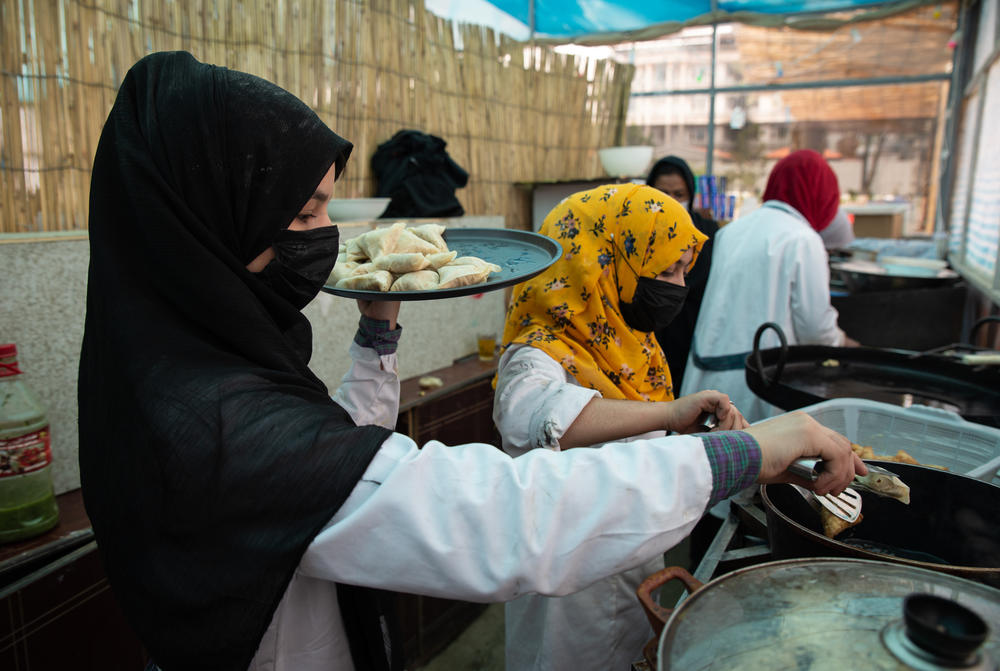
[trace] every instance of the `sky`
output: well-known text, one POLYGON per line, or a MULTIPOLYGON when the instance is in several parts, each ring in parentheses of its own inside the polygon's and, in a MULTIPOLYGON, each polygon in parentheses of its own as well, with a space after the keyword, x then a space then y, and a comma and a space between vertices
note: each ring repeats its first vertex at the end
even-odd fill
POLYGON ((530 27, 490 3, 483 0, 425 0, 426 9, 444 18, 460 22, 480 24, 489 26, 517 40, 528 40, 530 36, 530 27))

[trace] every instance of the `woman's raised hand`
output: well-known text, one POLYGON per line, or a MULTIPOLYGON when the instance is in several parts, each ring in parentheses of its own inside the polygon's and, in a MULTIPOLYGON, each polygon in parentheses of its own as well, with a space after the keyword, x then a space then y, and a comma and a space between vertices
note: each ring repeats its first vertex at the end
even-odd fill
POLYGON ((684 396, 666 403, 667 419, 665 429, 680 433, 689 433, 699 430, 698 418, 705 412, 714 414, 717 419, 717 427, 713 430, 739 430, 747 427, 748 423, 726 394, 713 390, 707 390, 684 396))
POLYGON ((840 493, 849 485, 855 474, 866 474, 868 469, 851 448, 850 441, 844 436, 822 425, 806 413, 792 412, 757 423, 744 430, 757 440, 762 452, 762 464, 758 483, 790 482, 813 489, 817 494, 840 493), (787 472, 787 468, 796 458, 815 457, 826 461, 824 470, 815 482, 811 483, 787 472))

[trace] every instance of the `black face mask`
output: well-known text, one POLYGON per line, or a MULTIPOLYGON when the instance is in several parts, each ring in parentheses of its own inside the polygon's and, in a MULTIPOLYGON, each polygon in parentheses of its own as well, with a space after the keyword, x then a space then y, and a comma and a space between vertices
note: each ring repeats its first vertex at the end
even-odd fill
POLYGON ((637 281, 637 285, 631 303, 620 302, 619 307, 622 315, 628 327, 641 332, 650 332, 659 330, 667 326, 679 313, 682 308, 688 292, 688 287, 652 278, 640 277, 637 281))
POLYGON ((276 257, 256 276, 263 282, 297 308, 301 309, 315 297, 328 279, 337 258, 339 247, 339 230, 336 225, 302 231, 287 229, 280 231, 272 244, 276 257))

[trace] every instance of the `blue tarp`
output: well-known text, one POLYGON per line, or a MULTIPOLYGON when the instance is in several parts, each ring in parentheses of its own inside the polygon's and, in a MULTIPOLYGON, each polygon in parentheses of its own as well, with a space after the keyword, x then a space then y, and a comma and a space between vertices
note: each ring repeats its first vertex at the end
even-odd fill
MULTIPOLYGON (((622 38, 645 39, 677 30, 684 26, 710 23, 713 19, 721 21, 733 20, 770 25, 793 25, 797 27, 820 29, 830 26, 822 14, 847 10, 869 10, 872 18, 922 4, 929 4, 932 0, 903 0, 895 2, 873 2, 866 0, 716 0, 667 0, 639 2, 632 0, 534 0, 534 37, 551 41, 568 41, 572 38, 582 38, 582 42, 605 41, 622 38)), ((445 16, 463 21, 473 20, 469 14, 475 4, 491 5, 527 28, 532 25, 530 0, 487 0, 454 2, 428 0, 427 7, 445 16)), ((492 17, 483 15, 483 22, 503 30, 492 17)))

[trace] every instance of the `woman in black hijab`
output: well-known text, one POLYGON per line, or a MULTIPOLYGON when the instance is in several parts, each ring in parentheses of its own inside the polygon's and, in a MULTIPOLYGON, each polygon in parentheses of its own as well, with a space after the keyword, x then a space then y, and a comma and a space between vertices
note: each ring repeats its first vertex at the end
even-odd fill
POLYGON ((686 277, 687 293, 682 309, 669 325, 655 333, 658 342, 664 350, 675 389, 680 389, 693 335, 710 270, 714 236, 718 229, 717 222, 704 216, 694 208, 695 178, 689 166, 683 159, 671 155, 658 160, 653 166, 647 178, 646 184, 662 191, 684 205, 690 214, 696 227, 708 237, 696 263, 686 277))
POLYGON ((256 77, 199 63, 188 54, 181 52, 144 57, 127 75, 103 131, 94 162, 90 208, 91 261, 79 383, 81 476, 86 505, 116 592, 141 639, 166 668, 245 668, 304 549, 349 493, 391 430, 375 426, 358 427, 330 400, 325 387, 307 367, 311 349, 311 326, 300 311, 327 279, 339 246, 335 226, 302 231, 280 229, 325 214, 325 202, 316 187, 331 170, 328 189, 347 161, 352 145, 334 134, 298 98, 256 77), (277 256, 255 275, 246 267, 262 256, 277 256))
POLYGON ((360 303, 362 315, 350 352, 353 364, 333 398, 308 367, 312 329, 300 310, 320 289, 335 261, 338 235, 325 209, 351 148, 295 96, 257 77, 198 62, 184 51, 147 55, 128 72, 107 121, 94 160, 90 209, 91 262, 79 382, 80 464, 84 498, 114 594, 159 668, 174 670, 399 669, 403 660, 384 589, 479 601, 504 601, 527 591, 563 595, 654 557, 683 538, 705 508, 752 483, 785 480, 784 467, 798 456, 820 455, 831 461, 816 490, 843 489, 855 468, 848 441, 802 415, 741 433, 737 450, 721 431, 714 442, 694 436, 653 439, 558 455, 542 450, 515 460, 490 446, 429 443, 421 449, 408 437, 390 432, 398 410, 396 302, 360 303))

